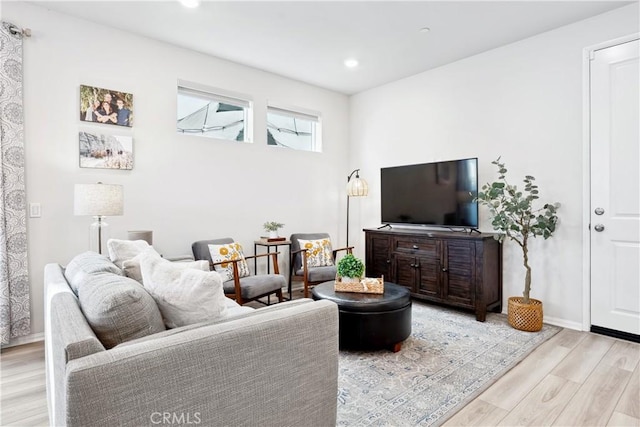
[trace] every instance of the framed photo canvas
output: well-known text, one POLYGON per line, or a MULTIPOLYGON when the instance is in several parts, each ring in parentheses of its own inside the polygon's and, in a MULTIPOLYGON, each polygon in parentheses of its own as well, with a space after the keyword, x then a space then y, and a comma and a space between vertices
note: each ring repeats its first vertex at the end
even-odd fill
POLYGON ((85 131, 79 131, 79 166, 82 168, 95 168, 110 169, 129 170, 133 169, 133 142, 131 136, 122 136, 98 134, 85 131))
POLYGON ((107 89, 90 86, 80 85, 80 119, 81 121, 131 127, 133 122, 133 95, 128 93, 107 89))

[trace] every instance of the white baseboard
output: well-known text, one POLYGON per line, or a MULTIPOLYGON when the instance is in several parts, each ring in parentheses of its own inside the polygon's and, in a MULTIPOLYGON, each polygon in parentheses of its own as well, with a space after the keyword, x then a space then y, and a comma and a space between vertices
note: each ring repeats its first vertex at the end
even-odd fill
MULTIPOLYGON (((552 325, 575 330, 579 331, 583 331, 582 323, 578 322, 571 321, 564 319, 543 315, 543 323, 547 323, 552 325)), ((508 313, 506 307, 502 310, 502 314, 507 315, 508 313)))
POLYGON ((21 345, 42 341, 44 340, 44 332, 32 334, 21 337, 16 338, 11 340, 8 344, 2 346, 2 348, 6 348, 21 345))
POLYGON ((565 319, 550 317, 545 315, 543 318, 544 323, 546 323, 564 328, 571 329, 579 331, 583 330, 581 322, 577 322, 571 321, 565 319))

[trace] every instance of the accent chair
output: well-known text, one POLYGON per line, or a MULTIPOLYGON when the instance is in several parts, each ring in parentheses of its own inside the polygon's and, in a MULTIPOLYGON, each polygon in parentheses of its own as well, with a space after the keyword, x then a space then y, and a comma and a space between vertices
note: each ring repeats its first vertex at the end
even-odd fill
POLYGON ((192 245, 192 250, 195 260, 205 260, 209 261, 211 270, 214 270, 216 265, 231 263, 233 270, 233 277, 229 280, 223 282, 224 293, 241 305, 246 303, 275 293, 281 303, 283 299, 282 294, 282 288, 287 285, 286 279, 279 272, 277 256, 277 252, 272 252, 258 255, 246 256, 242 259, 237 259, 214 262, 211 256, 209 245, 223 245, 234 243, 233 238, 223 238, 217 239, 196 241, 192 245), (252 259, 267 256, 272 256, 271 260, 274 267, 274 274, 248 275, 250 276, 241 277, 239 265, 238 264, 244 260, 252 259))
POLYGON ((312 266, 313 263, 309 262, 311 257, 309 250, 300 244, 300 240, 313 241, 326 239, 331 240, 329 233, 297 233, 291 235, 290 239, 291 243, 290 278, 288 288, 291 299, 291 290, 293 281, 302 281, 304 284, 304 297, 309 299, 309 289, 314 285, 335 279, 337 271, 336 262, 337 253, 341 251, 346 251, 346 253, 352 253, 353 246, 335 249, 331 249, 331 265, 312 266))

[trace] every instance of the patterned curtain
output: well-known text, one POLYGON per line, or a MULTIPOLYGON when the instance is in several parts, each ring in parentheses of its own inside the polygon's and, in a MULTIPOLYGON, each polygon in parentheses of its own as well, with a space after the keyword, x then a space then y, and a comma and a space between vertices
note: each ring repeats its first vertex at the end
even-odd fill
POLYGON ((27 266, 26 197, 24 173, 24 142, 22 96, 22 33, 15 34, 10 30, 17 27, 9 23, 1 22, 0 29, 0 342, 5 345, 10 339, 30 334, 30 295, 27 266))

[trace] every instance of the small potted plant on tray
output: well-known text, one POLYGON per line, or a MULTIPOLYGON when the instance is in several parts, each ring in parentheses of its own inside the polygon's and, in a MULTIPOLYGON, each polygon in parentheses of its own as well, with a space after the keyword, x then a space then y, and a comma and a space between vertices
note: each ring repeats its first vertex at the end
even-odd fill
POLYGON ((278 230, 283 227, 285 226, 283 225, 285 224, 274 221, 268 221, 263 224, 263 229, 269 233, 268 237, 271 238, 277 238, 278 236, 278 230))
POLYGON ((340 259, 337 265, 337 273, 342 282, 348 283, 353 282, 359 283, 364 273, 365 267, 363 262, 352 254, 348 254, 340 259))
POLYGON ((526 272, 525 276, 523 297, 508 297, 508 318, 510 325, 517 329, 527 331, 539 331, 542 327, 543 314, 541 301, 530 298, 531 284, 531 268, 529 264, 529 250, 528 246, 529 238, 541 236, 545 239, 551 237, 555 230, 558 222, 557 209, 561 207, 559 203, 546 203, 540 208, 534 208, 533 204, 539 198, 538 186, 534 184, 535 177, 528 175, 523 180, 525 185, 522 191, 507 182, 505 165, 498 159, 492 162, 498 169, 499 176, 496 182, 484 184, 477 197, 479 203, 488 207, 492 215, 492 224, 494 229, 500 232, 495 238, 501 241, 506 237, 518 244, 522 250, 523 262, 526 272))

